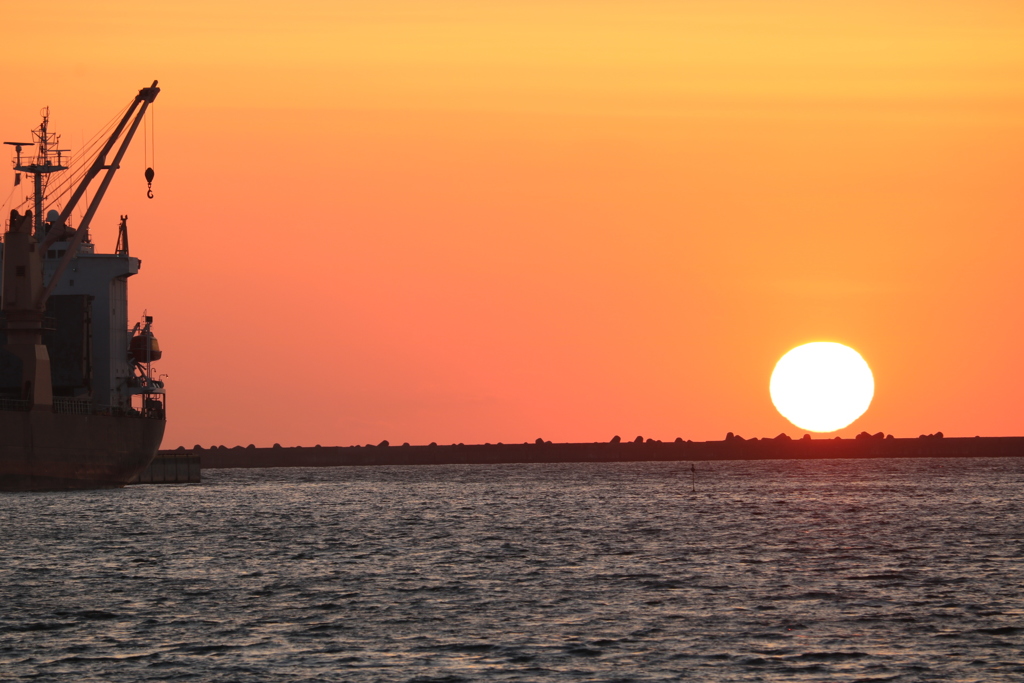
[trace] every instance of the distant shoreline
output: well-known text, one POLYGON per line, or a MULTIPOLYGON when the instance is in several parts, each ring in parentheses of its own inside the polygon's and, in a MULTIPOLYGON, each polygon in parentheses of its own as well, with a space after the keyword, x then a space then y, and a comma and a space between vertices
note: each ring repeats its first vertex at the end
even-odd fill
POLYGON ((525 444, 411 445, 392 446, 383 441, 380 445, 337 447, 220 447, 167 450, 160 451, 164 456, 188 451, 199 455, 202 469, 238 468, 472 464, 670 461, 697 462, 727 460, 961 457, 1024 457, 1024 437, 1001 437, 943 438, 937 434, 912 439, 862 435, 854 439, 749 439, 730 437, 723 441, 692 442, 688 441, 660 442, 655 440, 593 443, 554 443, 540 441, 525 444))

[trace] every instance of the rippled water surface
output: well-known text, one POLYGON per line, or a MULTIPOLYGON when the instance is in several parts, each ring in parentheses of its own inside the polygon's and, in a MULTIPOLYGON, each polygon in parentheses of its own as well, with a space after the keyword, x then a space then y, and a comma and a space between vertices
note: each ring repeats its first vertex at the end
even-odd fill
POLYGON ((699 464, 693 493, 689 463, 656 463, 205 470, 203 485, 139 486, 116 491, 0 495, 0 677, 48 680, 357 681, 637 681, 683 679, 726 681, 1024 681, 1024 458, 966 460, 772 461, 699 464))

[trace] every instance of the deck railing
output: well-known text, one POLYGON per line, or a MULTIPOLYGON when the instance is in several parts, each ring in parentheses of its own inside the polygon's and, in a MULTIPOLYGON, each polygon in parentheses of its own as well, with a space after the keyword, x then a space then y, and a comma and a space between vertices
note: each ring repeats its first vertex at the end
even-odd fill
POLYGON ((0 398, 0 411, 28 411, 30 406, 28 401, 26 400, 7 398, 0 398))
MULTIPOLYGON (((148 406, 143 410, 119 406, 103 405, 95 404, 86 399, 66 397, 53 397, 52 409, 54 413, 61 414, 90 415, 106 415, 160 419, 164 419, 163 404, 156 406, 148 406)), ((0 397, 0 411, 29 411, 31 406, 27 400, 0 397)))
POLYGON ((84 399, 65 397, 53 397, 53 412, 61 414, 74 414, 87 415, 95 412, 93 404, 88 399, 84 399))

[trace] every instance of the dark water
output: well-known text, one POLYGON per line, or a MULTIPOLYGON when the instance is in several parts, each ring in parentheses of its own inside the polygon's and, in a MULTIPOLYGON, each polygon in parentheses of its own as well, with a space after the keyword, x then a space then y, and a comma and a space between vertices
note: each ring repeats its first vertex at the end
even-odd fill
POLYGON ((204 471, 204 485, 142 486, 118 491, 0 495, 0 677, 47 680, 358 681, 635 681, 683 679, 725 681, 1024 681, 1024 458, 1013 459, 736 462, 698 465, 697 493, 691 493, 689 463, 462 466, 204 471))

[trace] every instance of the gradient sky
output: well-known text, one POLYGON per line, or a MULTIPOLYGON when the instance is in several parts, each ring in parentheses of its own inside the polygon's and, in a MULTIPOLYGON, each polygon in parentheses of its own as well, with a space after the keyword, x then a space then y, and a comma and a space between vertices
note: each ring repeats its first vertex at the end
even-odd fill
POLYGON ((801 434, 772 408, 767 385, 775 361, 793 346, 814 340, 839 341, 859 350, 875 372, 876 398, 869 412, 839 435, 882 431, 905 437, 942 430, 947 436, 1024 435, 1024 268, 1024 4, 999 0, 907 2, 547 0, 443 1, 49 2, 43 15, 29 3, 1 1, 9 51, 0 68, 6 95, 0 122, 3 140, 24 139, 46 104, 65 147, 77 148, 154 78, 163 88, 155 107, 155 201, 145 199, 143 144, 137 141, 93 225, 98 245, 113 250, 118 214, 129 213, 133 254, 144 262, 129 291, 132 317, 154 314, 170 391, 166 445, 347 445, 357 443, 603 441, 613 437, 721 439, 728 430, 748 437, 801 434))

